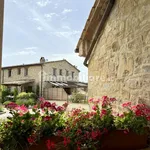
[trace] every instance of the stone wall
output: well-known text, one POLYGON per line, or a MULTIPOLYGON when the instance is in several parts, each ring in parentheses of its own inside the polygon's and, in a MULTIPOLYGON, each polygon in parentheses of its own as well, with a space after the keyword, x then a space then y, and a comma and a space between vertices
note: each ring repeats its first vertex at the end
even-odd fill
POLYGON ((89 97, 100 97, 104 95, 115 97, 119 99, 119 101, 131 101, 135 103, 140 102, 145 102, 150 105, 150 43, 150 0, 116 0, 114 7, 107 21, 104 29, 101 36, 97 41, 90 59, 88 69, 89 67, 89 97))

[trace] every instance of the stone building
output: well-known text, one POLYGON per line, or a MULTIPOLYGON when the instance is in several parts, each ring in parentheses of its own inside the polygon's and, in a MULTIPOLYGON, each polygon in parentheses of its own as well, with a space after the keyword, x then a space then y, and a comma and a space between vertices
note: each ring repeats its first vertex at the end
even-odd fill
POLYGON ((91 11, 75 51, 81 56, 85 57, 84 65, 88 67, 89 78, 88 89, 88 93, 89 97, 100 97, 104 95, 115 97, 121 101, 132 101, 133 103, 142 102, 149 104, 150 98, 150 0, 96 0, 94 5, 91 11))
POLYGON ((14 66, 10 66, 4 67, 2 69, 2 79, 1 77, 2 84, 12 89, 17 87, 19 91, 31 92, 32 91, 36 92, 38 89, 40 95, 45 97, 47 99, 58 99, 59 96, 59 99, 66 99, 68 95, 70 90, 79 86, 80 87, 81 86, 82 88, 82 83, 78 82, 79 80, 79 71, 76 66, 73 65, 66 60, 50 61, 45 61, 45 57, 41 57, 40 62, 38 63, 30 64, 26 64, 14 66))

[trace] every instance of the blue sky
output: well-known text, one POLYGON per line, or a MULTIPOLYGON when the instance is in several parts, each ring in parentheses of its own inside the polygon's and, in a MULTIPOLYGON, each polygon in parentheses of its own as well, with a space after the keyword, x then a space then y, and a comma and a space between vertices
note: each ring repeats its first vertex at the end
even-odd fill
POLYGON ((51 60, 66 59, 78 67, 81 71, 81 76, 87 76, 87 68, 83 66, 83 60, 85 59, 79 57, 78 55, 74 53, 74 49, 75 49, 83 28, 87 19, 92 6, 93 6, 95 0, 5 0, 4 31, 3 54, 3 66, 39 62, 40 57, 43 56, 50 61, 51 60))

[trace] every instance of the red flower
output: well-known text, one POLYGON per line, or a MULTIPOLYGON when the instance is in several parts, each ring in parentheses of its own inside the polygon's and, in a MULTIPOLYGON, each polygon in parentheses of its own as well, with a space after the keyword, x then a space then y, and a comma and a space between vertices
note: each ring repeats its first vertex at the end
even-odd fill
POLYGON ((56 109, 56 111, 64 111, 64 108, 62 106, 58 106, 56 109))
POLYGON ((70 143, 70 139, 66 137, 64 137, 64 145, 65 147, 70 143))
POLYGON ((92 106, 92 110, 96 111, 97 110, 97 106, 93 105, 95 106, 92 106))
POLYGON ((92 131, 91 136, 94 141, 96 139, 98 135, 97 131, 92 131))
POLYGON ((92 103, 93 102, 94 98, 92 98, 87 101, 90 103, 92 103))
POLYGON ((102 116, 107 114, 107 110, 103 109, 102 108, 101 113, 102 116))
POLYGON ((47 116, 43 118, 44 121, 48 121, 52 119, 50 116, 47 116))
POLYGON ((45 102, 44 105, 44 107, 48 107, 47 108, 52 106, 50 102, 45 102))
POLYGON ((55 148, 55 146, 54 142, 53 142, 49 140, 46 141, 46 145, 48 149, 49 150, 51 150, 55 148))
POLYGON ((78 129, 76 133, 78 135, 80 135, 82 133, 81 129, 78 129))
POLYGON ((34 142, 34 138, 33 137, 29 137, 27 140, 29 144, 33 144, 34 142))
POLYGON ((111 103, 112 102, 116 101, 116 98, 110 98, 111 103))
POLYGON ((150 116, 149 117, 148 115, 147 120, 150 121, 150 116))
POLYGON ((128 103, 124 103, 123 102, 122 107, 127 108, 125 107, 130 107, 131 106, 131 102, 126 102, 128 103))

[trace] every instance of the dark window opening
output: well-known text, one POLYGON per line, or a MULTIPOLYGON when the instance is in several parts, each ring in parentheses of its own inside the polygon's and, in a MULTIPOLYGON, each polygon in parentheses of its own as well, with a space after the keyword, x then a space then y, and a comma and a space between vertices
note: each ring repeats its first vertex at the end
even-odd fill
POLYGON ((63 76, 62 75, 62 69, 59 70, 59 75, 63 76))
POLYGON ((57 69, 55 68, 53 68, 53 75, 56 76, 56 73, 57 69))
POLYGON ((23 71, 25 71, 24 74, 26 77, 28 74, 28 68, 24 68, 26 69, 23 71))
POLYGON ((66 70, 66 76, 69 76, 69 72, 70 71, 66 70))
POLYGON ((12 70, 10 68, 8 71, 8 77, 11 77, 12 73, 12 70))
POLYGON ((18 75, 22 74, 21 73, 21 68, 18 68, 18 75))

